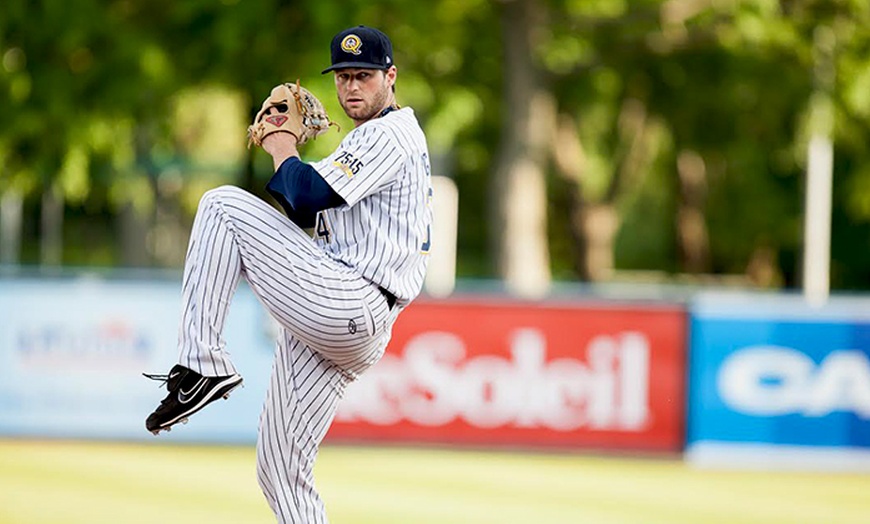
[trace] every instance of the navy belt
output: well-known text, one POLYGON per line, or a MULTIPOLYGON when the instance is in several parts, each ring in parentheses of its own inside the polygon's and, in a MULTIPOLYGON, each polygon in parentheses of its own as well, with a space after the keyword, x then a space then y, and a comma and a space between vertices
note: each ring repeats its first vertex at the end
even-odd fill
POLYGON ((386 299, 389 308, 392 309, 397 301, 396 297, 390 292, 384 288, 380 286, 378 286, 379 291, 383 294, 386 299))

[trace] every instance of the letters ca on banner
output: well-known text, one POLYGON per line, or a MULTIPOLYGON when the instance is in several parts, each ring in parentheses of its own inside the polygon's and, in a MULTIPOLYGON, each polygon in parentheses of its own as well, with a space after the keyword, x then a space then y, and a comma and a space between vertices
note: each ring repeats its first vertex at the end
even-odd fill
POLYGON ((584 447, 676 451, 682 446, 683 425, 685 346, 685 312, 676 308, 625 308, 581 306, 543 307, 497 303, 419 302, 403 313, 393 330, 393 338, 383 359, 348 388, 328 438, 333 439, 560 447, 584 447))
POLYGON ((829 353, 818 363, 802 352, 789 347, 764 345, 747 347, 733 353, 726 358, 718 372, 717 386, 725 405, 736 412, 752 416, 767 417, 793 415, 808 417, 823 417, 836 413, 853 413, 864 420, 870 420, 870 357, 860 350, 836 350, 829 353))

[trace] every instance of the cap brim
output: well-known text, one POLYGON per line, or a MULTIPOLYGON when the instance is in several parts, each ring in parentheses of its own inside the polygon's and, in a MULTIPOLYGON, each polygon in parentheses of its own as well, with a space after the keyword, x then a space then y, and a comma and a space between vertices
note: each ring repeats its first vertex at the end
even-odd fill
POLYGON ((328 68, 322 71, 322 74, 335 70, 339 69, 354 68, 371 69, 375 69, 384 70, 389 69, 390 66, 386 66, 378 64, 369 63, 365 62, 342 62, 340 63, 334 64, 328 68))

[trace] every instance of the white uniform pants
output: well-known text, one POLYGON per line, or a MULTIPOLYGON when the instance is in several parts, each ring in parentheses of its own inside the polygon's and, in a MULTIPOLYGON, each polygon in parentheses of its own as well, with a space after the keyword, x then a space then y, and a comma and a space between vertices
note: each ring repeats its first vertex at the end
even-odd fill
POLYGON ((236 187, 225 186, 207 192, 201 200, 192 230, 184 271, 179 363, 205 376, 221 376, 236 373, 225 347, 222 330, 240 276, 244 276, 258 299, 281 326, 270 383, 261 417, 257 445, 258 481, 280 523, 326 523, 325 509, 313 483, 313 467, 319 446, 333 418, 337 404, 347 384, 383 355, 397 311, 391 311, 379 288, 325 254, 304 231, 264 201, 236 187))

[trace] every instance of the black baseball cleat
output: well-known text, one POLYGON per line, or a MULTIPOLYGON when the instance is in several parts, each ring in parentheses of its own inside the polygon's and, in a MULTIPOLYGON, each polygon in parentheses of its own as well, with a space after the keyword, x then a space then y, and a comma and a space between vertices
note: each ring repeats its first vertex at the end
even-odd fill
POLYGON ((169 431, 173 425, 180 422, 186 423, 189 416, 197 412, 210 403, 220 398, 228 398, 231 391, 242 384, 243 378, 238 374, 216 377, 205 377, 181 365, 175 365, 167 375, 142 374, 149 379, 163 381, 167 386, 168 394, 153 413, 146 420, 146 429, 156 435, 162 430, 169 431))

